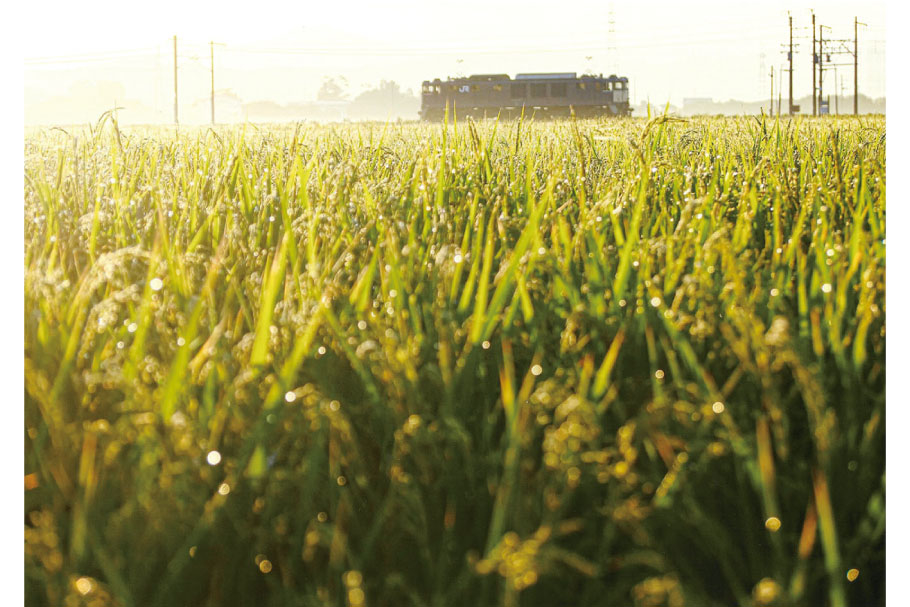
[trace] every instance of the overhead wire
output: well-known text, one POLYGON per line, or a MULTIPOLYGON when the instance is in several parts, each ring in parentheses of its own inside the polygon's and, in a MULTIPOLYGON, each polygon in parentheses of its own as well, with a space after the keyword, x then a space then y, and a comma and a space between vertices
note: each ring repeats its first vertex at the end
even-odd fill
MULTIPOLYGON (((227 52, 257 54, 308 55, 359 55, 400 56, 414 54, 433 54, 437 55, 456 54, 467 55, 484 54, 561 53, 586 52, 605 50, 604 45, 598 36, 592 43, 556 48, 552 46, 533 48, 487 47, 483 48, 447 47, 402 47, 384 48, 380 46, 340 47, 272 47, 224 44, 222 50, 227 52)), ((25 59, 25 65, 30 66, 58 64, 95 63, 150 56, 161 52, 161 45, 154 47, 144 47, 64 55, 29 57, 25 59)), ((734 32, 718 36, 661 37, 654 41, 644 41, 637 39, 631 42, 623 41, 621 35, 615 43, 621 48, 654 48, 676 46, 696 46, 732 40, 757 39, 776 32, 777 28, 749 29, 746 36, 734 32)), ((180 46, 183 51, 188 47, 202 51, 207 49, 208 43, 181 41, 180 46)), ((184 51, 177 56, 187 56, 184 51)))
MULTIPOLYGON (((527 47, 517 48, 508 46, 492 47, 437 46, 407 47, 357 46, 344 47, 324 46, 300 47, 273 47, 244 44, 221 44, 221 52, 237 54, 289 56, 355 56, 400 57, 498 55, 600 53, 608 50, 598 35, 596 40, 568 46, 527 47)), ((632 50, 683 47, 692 48, 732 41, 743 42, 761 42, 779 34, 782 28, 768 25, 756 28, 744 27, 707 36, 695 34, 679 35, 679 30, 675 28, 676 36, 660 35, 661 27, 650 31, 649 39, 634 38, 621 34, 612 44, 614 51, 626 52, 632 50)), ((170 55, 170 40, 156 46, 51 56, 25 58, 26 67, 44 67, 57 65, 100 64, 149 58, 159 62, 164 54, 170 55)), ((205 68, 203 55, 209 50, 209 43, 183 39, 179 44, 178 67, 186 69, 205 68)), ((864 42, 869 52, 880 54, 883 41, 879 37, 866 35, 864 42)), ((160 70, 159 65, 148 69, 160 70)), ((880 28, 871 27, 866 30, 875 30, 880 28)))

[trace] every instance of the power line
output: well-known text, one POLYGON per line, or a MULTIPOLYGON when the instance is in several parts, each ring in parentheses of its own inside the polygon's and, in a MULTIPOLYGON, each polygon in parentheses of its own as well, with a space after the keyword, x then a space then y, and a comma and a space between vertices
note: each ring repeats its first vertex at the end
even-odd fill
MULTIPOLYGON (((318 55, 322 54, 333 55, 400 55, 455 54, 459 55, 482 54, 564 53, 598 51, 603 51, 603 45, 595 43, 590 45, 558 48, 549 47, 543 48, 466 48, 452 47, 446 48, 434 47, 416 48, 318 47, 253 47, 237 45, 226 46, 225 51, 248 53, 296 55, 318 55)), ((712 38, 696 38, 672 39, 653 42, 639 42, 634 44, 622 45, 624 49, 635 48, 658 48, 678 46, 700 46, 714 43, 745 40, 742 36, 723 35, 712 38)), ((751 39, 759 40, 765 37, 760 30, 751 39)))
POLYGON ((144 53, 113 55, 107 57, 58 59, 48 60, 27 60, 24 62, 26 67, 81 64, 92 64, 107 63, 135 59, 142 59, 154 56, 154 51, 144 53))
MULTIPOLYGON (((582 45, 558 48, 506 48, 412 47, 408 48, 344 47, 255 47, 243 45, 225 45, 225 51, 238 53, 284 55, 357 55, 388 56, 442 54, 468 55, 544 53, 565 53, 603 51, 603 44, 595 42, 582 45)), ((701 46, 730 41, 759 40, 778 28, 750 29, 746 36, 728 32, 709 37, 662 38, 654 41, 643 41, 639 39, 632 43, 621 44, 624 49, 663 48, 682 46, 701 46)), ((25 59, 27 65, 65 64, 103 62, 152 56, 158 49, 154 47, 137 48, 86 54, 37 57, 25 59)), ((200 56, 180 53, 180 58, 198 61, 200 56)), ((608 51, 616 48, 618 36, 614 36, 610 41, 608 51)), ((204 47, 198 43, 182 43, 182 47, 204 47)))
MULTIPOLYGON (((225 45, 225 51, 236 53, 278 55, 379 56, 402 56, 447 55, 451 54, 464 55, 558 54, 602 52, 604 48, 602 44, 593 43, 588 45, 558 48, 481 48, 467 49, 454 47, 446 48, 382 48, 356 47, 340 48, 336 47, 278 48, 225 45)), ((29 58, 25 60, 26 66, 45 66, 102 63, 107 63, 125 60, 154 57, 158 51, 154 46, 143 49, 112 51, 105 54, 79 55, 29 58)), ((701 46, 732 41, 743 41, 743 36, 724 36, 711 38, 666 39, 654 42, 638 42, 631 44, 621 44, 624 49, 668 48, 683 46, 688 47, 701 46)), ((199 56, 180 53, 178 58, 186 60, 199 61, 199 56)), ((763 37, 759 31, 752 39, 758 40, 763 37)), ((611 41, 609 49, 615 51, 617 45, 611 41)))
POLYGON ((155 50, 155 47, 140 47, 138 48, 113 50, 61 55, 42 56, 30 57, 25 58, 25 63, 78 60, 94 60, 112 57, 126 56, 138 54, 148 54, 155 50))
MULTIPOLYGON (((853 66, 854 76, 854 115, 858 115, 858 58, 859 54, 858 39, 858 26, 868 26, 858 21, 858 17, 854 17, 854 35, 852 39, 844 38, 824 37, 824 30, 833 30, 830 26, 819 24, 816 30, 816 16, 812 10, 811 14, 812 22, 811 28, 812 44, 812 89, 813 115, 822 114, 829 104, 824 98, 823 89, 825 71, 835 69, 835 103, 840 103, 837 93, 838 77, 836 68, 853 66), (831 58, 845 55, 852 56, 852 63, 840 62, 831 58), (816 81, 816 68, 819 73, 816 81)), ((790 67, 789 73, 791 114, 798 112, 798 106, 794 106, 792 101, 793 63, 794 45, 794 30, 799 31, 804 29, 793 25, 792 17, 788 12, 788 23, 790 36, 787 54, 790 67)), ((866 48, 866 52, 871 52, 870 47, 874 49, 880 40, 868 40, 866 48)), ((877 65, 870 70, 874 75, 877 65)))
MULTIPOLYGON (((538 48, 479 47, 469 48, 447 47, 398 47, 380 48, 364 46, 339 47, 323 46, 299 47, 278 47, 242 45, 224 45, 224 52, 239 54, 289 56, 346 56, 413 57, 454 55, 460 56, 544 54, 598 54, 604 52, 603 31, 596 42, 576 38, 573 45, 538 48)), ((632 38, 626 31, 617 36, 612 9, 608 17, 608 37, 606 51, 608 61, 615 61, 617 45, 621 50, 702 47, 735 41, 739 43, 765 40, 774 32, 781 32, 779 27, 750 28, 741 34, 730 30, 706 36, 697 36, 692 33, 667 37, 632 38), (618 42, 621 38, 630 39, 628 43, 618 42)), ((174 69, 174 123, 178 124, 177 76, 178 69, 189 69, 189 78, 194 81, 200 77, 199 71, 208 68, 211 81, 211 117, 214 124, 214 42, 202 43, 182 41, 178 52, 175 35, 173 41, 174 69), (205 67, 202 55, 207 44, 211 64, 205 67)), ((152 58, 162 51, 163 44, 156 47, 144 47, 80 54, 37 57, 25 59, 28 67, 81 64, 105 64, 105 69, 110 69, 109 64, 120 61, 127 62, 147 57, 152 58)), ((832 62, 829 54, 840 54, 850 40, 823 39, 819 36, 818 46, 813 45, 813 114, 821 98, 823 71, 842 64, 832 62), (816 83, 814 74, 816 62, 819 66, 818 97, 815 92, 816 83)), ((792 17, 788 14, 790 41, 788 56, 789 96, 789 110, 791 114, 800 111, 793 103, 794 53, 799 45, 794 43, 793 37, 808 27, 794 27, 792 17)), ((859 22, 855 18, 854 47, 854 104, 856 113, 858 94, 858 51, 857 34, 859 22)), ((863 39, 865 52, 876 51, 876 41, 863 39)), ((778 97, 783 92, 782 70, 778 71, 778 97)), ((873 67, 866 70, 873 76, 877 76, 879 67, 873 59, 873 67)), ((812 36, 815 43, 815 15, 813 14, 812 36)), ((265 64, 269 60, 249 59, 265 64)), ((773 109, 773 87, 770 105, 773 109)), ((220 66, 231 63, 222 60, 220 66)), ((142 66, 128 69, 143 70, 142 66)), ((239 59, 233 59, 236 66, 239 59)))

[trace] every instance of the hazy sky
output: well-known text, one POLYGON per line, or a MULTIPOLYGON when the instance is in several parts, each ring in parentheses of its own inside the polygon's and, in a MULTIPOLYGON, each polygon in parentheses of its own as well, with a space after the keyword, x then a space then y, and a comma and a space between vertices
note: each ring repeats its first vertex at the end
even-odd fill
MULTIPOLYGON (((26 103, 66 93, 79 81, 120 81, 126 96, 167 113, 173 102, 173 64, 171 36, 177 34, 180 106, 208 97, 209 89, 209 40, 215 40, 215 89, 233 89, 244 101, 273 100, 281 103, 313 99, 324 76, 346 76, 353 95, 385 78, 417 91, 422 80, 464 74, 538 71, 613 72, 630 77, 633 102, 680 103, 684 97, 755 100, 769 95, 769 72, 774 66, 776 83, 787 81, 777 72, 787 61, 781 45, 787 41, 787 10, 792 11, 798 47, 793 85, 797 97, 810 93, 811 59, 810 5, 768 3, 613 2, 586 0, 523 0, 439 2, 394 0, 379 2, 337 0, 333 2, 225 1, 201 4, 163 0, 130 6, 122 0, 91 0, 76 2, 33 3, 25 8, 27 31, 24 40, 26 103)), ((815 2, 817 23, 830 26, 825 37, 852 39, 854 14, 869 26, 860 29, 860 91, 877 98, 885 91, 885 6, 880 3, 815 2)), ((837 69, 847 94, 852 92, 852 66, 837 69)), ((834 74, 828 75, 825 86, 833 93, 834 74)), ((843 55, 842 63, 852 63, 852 57, 843 55)))

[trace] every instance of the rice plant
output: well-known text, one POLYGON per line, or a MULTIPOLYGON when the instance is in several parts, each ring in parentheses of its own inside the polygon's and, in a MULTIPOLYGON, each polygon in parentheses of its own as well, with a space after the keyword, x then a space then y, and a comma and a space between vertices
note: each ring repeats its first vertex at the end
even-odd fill
POLYGON ((773 120, 749 118, 651 119, 223 127, 216 129, 122 129, 107 115, 89 129, 29 131, 25 139, 25 562, 28 605, 206 606, 237 605, 427 605, 843 606, 884 604, 885 118, 773 120))

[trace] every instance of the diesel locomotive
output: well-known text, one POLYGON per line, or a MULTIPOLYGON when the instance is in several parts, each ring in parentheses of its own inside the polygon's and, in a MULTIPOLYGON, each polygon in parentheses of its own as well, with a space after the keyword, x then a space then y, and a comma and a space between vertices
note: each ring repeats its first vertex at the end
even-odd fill
POLYGON ((567 73, 528 73, 517 75, 513 80, 507 74, 484 74, 441 80, 423 81, 420 117, 428 121, 442 121, 448 107, 449 117, 466 118, 482 118, 487 117, 516 118, 524 111, 525 116, 544 117, 568 117, 573 111, 577 117, 605 116, 627 116, 631 114, 629 99, 628 78, 624 77, 567 73))

